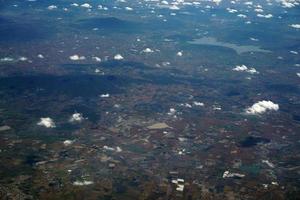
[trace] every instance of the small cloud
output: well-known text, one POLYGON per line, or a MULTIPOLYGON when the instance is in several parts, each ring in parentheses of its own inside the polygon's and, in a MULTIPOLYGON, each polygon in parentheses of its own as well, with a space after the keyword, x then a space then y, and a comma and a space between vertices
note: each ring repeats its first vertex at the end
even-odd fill
POLYGON ((260 41, 256 38, 252 38, 251 36, 250 40, 255 41, 255 42, 260 41))
POLYGON ((76 186, 81 186, 90 185, 94 183, 93 181, 89 181, 83 180, 85 181, 76 181, 72 184, 76 186))
POLYGON ((74 140, 66 140, 62 143, 66 146, 69 146, 74 143, 74 140))
POLYGON ((176 109, 172 108, 170 108, 168 113, 167 114, 171 116, 176 114, 177 110, 176 112, 176 109))
POLYGON ((56 126, 54 122, 51 118, 47 117, 45 118, 40 118, 40 120, 37 124, 37 125, 46 127, 47 128, 55 128, 56 126))
POLYGON ((176 55, 181 57, 182 55, 183 57, 183 53, 184 52, 180 51, 179 52, 178 51, 176 55))
POLYGON ((300 24, 292 24, 290 25, 289 26, 296 29, 300 29, 300 24))
POLYGON ((196 106, 204 106, 204 103, 195 101, 192 103, 196 106))
POLYGON ((100 70, 101 69, 96 68, 94 72, 98 74, 104 75, 105 73, 100 70))
POLYGON ((257 14, 257 17, 266 18, 272 18, 274 16, 271 14, 267 14, 265 15, 261 14, 257 14))
POLYGON ((268 101, 264 100, 263 101, 259 101, 251 106, 252 107, 247 108, 246 111, 247 114, 251 114, 255 115, 258 114, 262 114, 268 111, 275 111, 279 110, 279 105, 272 102, 273 101, 268 101))
POLYGON ((80 113, 76 113, 72 114, 72 115, 69 120, 71 122, 80 122, 84 120, 84 118, 82 114, 80 113))
POLYGON ((49 10, 53 10, 58 8, 57 7, 56 5, 51 5, 50 6, 49 5, 47 9, 49 10))
POLYGON ((76 54, 74 55, 73 55, 69 57, 70 59, 71 60, 76 61, 81 60, 85 60, 85 56, 80 56, 76 54))
POLYGON ((174 5, 173 5, 168 8, 171 10, 180 10, 180 8, 178 6, 174 5))
POLYGON ((147 48, 142 51, 145 53, 153 53, 155 51, 151 50, 153 49, 147 48))
POLYGON ((291 8, 297 6, 295 5, 299 5, 299 2, 296 0, 278 0, 281 2, 282 6, 282 7, 287 8, 291 8))
POLYGON ((130 11, 132 11, 134 9, 130 7, 125 7, 125 10, 130 11))
POLYGON ((116 148, 107 146, 108 145, 104 145, 103 148, 104 150, 109 151, 114 151, 119 153, 123 151, 121 148, 122 147, 117 146, 116 148))
POLYGON ((21 58, 20 56, 18 60, 21 61, 27 61, 29 59, 26 57, 22 56, 21 58))
POLYGON ((241 18, 247 18, 247 15, 241 14, 236 15, 241 18))
POLYGON ((78 7, 79 5, 80 4, 74 3, 72 3, 71 6, 78 7))
POLYGON ((100 58, 96 56, 92 57, 93 60, 97 62, 101 62, 101 58, 100 58))
POLYGON ((101 94, 100 97, 103 98, 107 98, 111 96, 107 93, 108 94, 101 94))
POLYGON ((296 51, 290 51, 291 55, 292 54, 298 55, 298 52, 296 51))
POLYGON ((87 3, 85 3, 81 5, 81 7, 91 9, 93 7, 89 4, 87 3))
POLYGON ((246 176, 243 174, 236 173, 232 173, 228 171, 226 171, 224 172, 222 177, 225 178, 242 178, 246 176))
POLYGON ((223 1, 221 0, 213 0, 211 1, 218 5, 223 1))
POLYGON ((237 66, 231 70, 236 71, 247 72, 251 74, 260 73, 254 68, 248 68, 247 66, 243 65, 239 66, 237 66))
POLYGON ((36 57, 43 59, 45 57, 41 54, 37 54, 39 55, 36 57))
POLYGON ((236 9, 226 8, 226 10, 230 13, 237 13, 238 11, 236 9))
POLYGON ((115 60, 123 60, 125 58, 120 54, 116 54, 114 57, 115 60))
POLYGON ((15 61, 15 59, 10 57, 3 57, 5 58, 1 58, 0 61, 1 62, 11 62, 15 61))

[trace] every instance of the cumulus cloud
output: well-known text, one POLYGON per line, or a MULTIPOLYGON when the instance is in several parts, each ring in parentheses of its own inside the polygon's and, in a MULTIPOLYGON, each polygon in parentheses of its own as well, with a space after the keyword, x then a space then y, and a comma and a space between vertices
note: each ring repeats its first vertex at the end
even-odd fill
POLYGON ((295 5, 299 5, 300 1, 298 0, 277 0, 280 1, 283 7, 287 8, 291 8, 297 6, 295 5))
POLYGON ((10 57, 3 57, 5 58, 1 58, 0 61, 1 62, 11 62, 15 61, 15 59, 10 57))
POLYGON ((47 117, 45 118, 40 118, 40 120, 37 124, 37 125, 46 127, 47 128, 55 128, 56 126, 54 122, 51 118, 47 117))
POLYGON ((230 13, 237 13, 238 11, 236 9, 226 8, 226 10, 230 13))
POLYGON ((80 113, 76 113, 72 114, 72 115, 69 120, 71 122, 80 122, 84 120, 84 118, 82 114, 80 113))
POLYGON ((66 140, 62 143, 66 146, 69 146, 75 142, 72 140, 66 140))
POLYGON ((76 186, 81 186, 90 185, 94 183, 93 181, 89 181, 83 180, 85 181, 76 181, 72 184, 76 186))
POLYGON ((192 103, 196 106, 204 106, 204 103, 195 101, 192 103))
POLYGON ((222 0, 213 0, 211 1, 218 5, 220 4, 222 0))
POLYGON ((130 11, 132 11, 134 9, 130 7, 125 7, 125 10, 130 11))
POLYGON ((80 4, 74 3, 72 3, 71 6, 78 7, 79 5, 80 4))
POLYGON ((268 101, 264 100, 263 101, 259 101, 251 106, 252 107, 247 108, 246 111, 247 114, 251 114, 255 115, 258 114, 262 114, 268 111, 275 111, 279 110, 279 105, 272 102, 273 101, 268 101))
POLYGON ((180 8, 176 5, 172 5, 168 7, 170 8, 168 9, 173 10, 179 10, 180 8))
POLYGON ((57 6, 55 5, 50 5, 49 7, 48 5, 48 10, 52 10, 57 9, 57 6))
POLYGON ((176 114, 177 110, 176 112, 176 109, 172 108, 170 108, 168 113, 167 114, 171 116, 176 114))
POLYGON ((247 18, 247 15, 243 14, 238 14, 237 16, 241 18, 247 18))
POLYGON ((271 14, 267 14, 265 15, 261 14, 257 14, 257 17, 265 18, 269 19, 267 18, 272 18, 274 16, 271 14))
POLYGON ((153 49, 147 48, 142 51, 145 53, 153 53, 155 51, 151 50, 153 49))
POLYGON ((110 97, 110 94, 106 93, 107 94, 101 94, 100 97, 102 98, 106 98, 110 97))
POLYGON ((122 151, 121 147, 117 146, 116 148, 107 146, 108 145, 104 145, 103 148, 104 150, 109 151, 122 152, 122 151))
POLYGON ((102 61, 101 58, 100 58, 96 56, 95 56, 91 58, 93 59, 93 60, 97 62, 101 62, 102 61))
POLYGON ((86 8, 92 9, 91 8, 93 7, 90 5, 91 4, 85 3, 81 5, 81 7, 86 8))
POLYGON ((114 57, 115 60, 123 60, 125 58, 120 54, 116 54, 114 57))
POLYGON ((21 61, 27 61, 29 59, 26 57, 22 56, 21 58, 20 56, 18 60, 21 61))
POLYGON ((37 54, 39 55, 36 57, 43 59, 45 57, 41 54, 37 54))
POLYGON ((300 29, 300 24, 293 24, 289 25, 289 26, 293 28, 300 29))
POLYGON ((85 56, 80 56, 76 54, 74 55, 73 55, 69 57, 70 59, 71 60, 76 61, 81 60, 85 60, 85 56))
POLYGON ((181 57, 182 55, 183 57, 183 53, 184 52, 180 51, 179 52, 178 51, 176 55, 181 57))
POLYGON ((248 68, 248 67, 244 65, 238 66, 240 65, 237 66, 231 70, 236 71, 247 72, 251 74, 260 73, 254 68, 248 68))

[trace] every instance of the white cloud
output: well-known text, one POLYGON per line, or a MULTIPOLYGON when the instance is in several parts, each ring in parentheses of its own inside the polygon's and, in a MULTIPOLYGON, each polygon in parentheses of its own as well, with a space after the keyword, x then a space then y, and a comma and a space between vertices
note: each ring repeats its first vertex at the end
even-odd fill
POLYGON ((244 174, 234 173, 230 173, 229 171, 225 171, 223 174, 223 178, 233 178, 235 177, 242 178, 246 176, 244 174))
POLYGON ((253 11, 260 13, 264 12, 264 10, 260 8, 257 8, 253 11))
POLYGON ((179 57, 183 56, 183 52, 182 51, 178 51, 180 52, 177 52, 177 56, 181 56, 179 57))
POLYGON ((179 10, 181 8, 177 7, 179 6, 173 5, 168 8, 171 10, 179 10))
POLYGON ((21 58, 20 56, 18 60, 21 61, 27 61, 29 59, 26 57, 22 56, 21 58))
POLYGON ((101 75, 102 75, 106 74, 99 69, 97 67, 94 72, 97 73, 101 73, 101 75))
POLYGON ((196 106, 204 106, 204 103, 195 101, 192 103, 196 106))
POLYGON ((211 1, 218 5, 223 1, 221 0, 213 0, 211 1))
POLYGON ((123 60, 125 58, 120 54, 116 54, 114 57, 115 60, 123 60))
POLYGON ((48 10, 50 10, 57 9, 57 6, 53 5, 49 5, 51 6, 48 6, 48 10))
POLYGON ((101 94, 100 97, 103 98, 107 98, 111 96, 107 93, 108 94, 101 94))
POLYGON ((91 58, 97 62, 101 62, 102 61, 101 58, 100 58, 96 56, 95 56, 91 58))
POLYGON ((247 18, 247 15, 241 14, 236 15, 241 18, 247 18))
POLYGON ((84 120, 84 118, 82 114, 80 113, 76 113, 72 114, 72 115, 69 120, 71 122, 80 122, 84 120))
POLYGON ((260 73, 254 68, 248 68, 248 67, 244 65, 239 66, 239 65, 232 69, 234 71, 242 71, 247 72, 251 74, 260 73))
POLYGON ((171 108, 170 108, 168 113, 167 114, 171 116, 171 115, 175 115, 177 111, 175 110, 177 109, 171 108))
POLYGON ((262 114, 268 111, 275 111, 279 110, 279 105, 272 102, 273 101, 268 101, 264 100, 263 101, 259 101, 251 106, 252 107, 247 108, 246 111, 247 114, 251 114, 255 115, 258 114, 262 114))
POLYGON ((72 140, 66 140, 62 143, 66 146, 68 146, 74 143, 74 141, 72 140))
POLYGON ((41 54, 37 54, 39 55, 36 57, 43 59, 45 57, 41 54))
POLYGON ((37 124, 37 125, 46 127, 47 128, 55 128, 56 126, 54 122, 51 118, 47 117, 45 118, 40 118, 40 120, 37 124))
POLYGON ((76 186, 81 186, 90 185, 94 183, 93 181, 89 181, 83 180, 85 181, 76 181, 72 184, 76 186))
POLYGON ((300 24, 293 24, 289 25, 289 26, 293 28, 300 29, 300 24))
POLYGON ((155 51, 151 50, 153 49, 147 48, 142 51, 145 53, 153 53, 155 51))
POLYGON ((72 3, 71 6, 78 7, 79 5, 80 4, 74 3, 72 3))
POLYGON ((80 6, 84 8, 89 8, 89 9, 93 7, 89 4, 87 3, 85 3, 80 6))
POLYGON ((80 56, 76 54, 74 55, 73 55, 69 57, 71 61, 72 60, 74 61, 81 60, 85 60, 85 56, 80 56))
POLYGON ((274 16, 271 14, 267 14, 265 15, 261 14, 257 14, 257 17, 266 18, 272 18, 274 16))
POLYGON ((1 62, 11 62, 15 61, 15 59, 10 57, 3 57, 5 58, 1 58, 0 61, 1 62))
POLYGON ((118 145, 116 148, 107 146, 108 145, 104 145, 103 148, 105 150, 109 151, 122 152, 122 150, 118 145))
POLYGON ((125 7, 125 10, 130 11, 132 11, 134 9, 130 7, 125 7))
POLYGON ((296 51, 290 51, 290 53, 297 55, 298 55, 298 52, 296 51))
POLYGON ((299 5, 300 1, 298 0, 279 0, 281 3, 283 7, 287 8, 291 8, 297 6, 295 5, 299 5))
POLYGON ((230 13, 237 13, 238 11, 236 9, 226 8, 226 10, 230 13))

